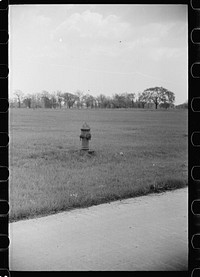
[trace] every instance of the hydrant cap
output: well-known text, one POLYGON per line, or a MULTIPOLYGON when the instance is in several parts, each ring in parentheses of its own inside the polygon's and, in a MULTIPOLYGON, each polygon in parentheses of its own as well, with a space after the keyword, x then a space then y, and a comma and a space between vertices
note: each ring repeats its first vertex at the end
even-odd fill
POLYGON ((89 131, 90 130, 90 126, 85 122, 82 127, 81 130, 85 131, 88 130, 89 131))

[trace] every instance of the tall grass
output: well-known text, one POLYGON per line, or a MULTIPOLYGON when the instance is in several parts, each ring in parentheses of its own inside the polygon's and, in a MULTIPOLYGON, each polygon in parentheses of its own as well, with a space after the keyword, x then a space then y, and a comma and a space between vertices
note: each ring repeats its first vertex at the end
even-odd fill
POLYGON ((187 111, 181 111, 105 110, 43 110, 11 109, 10 114, 10 176, 9 180, 10 208, 10 221, 53 213, 79 207, 85 207, 119 199, 179 188, 187 185, 187 111), (80 131, 83 121, 87 121, 91 128, 92 138, 90 145, 95 150, 93 154, 88 154, 80 151, 80 131))

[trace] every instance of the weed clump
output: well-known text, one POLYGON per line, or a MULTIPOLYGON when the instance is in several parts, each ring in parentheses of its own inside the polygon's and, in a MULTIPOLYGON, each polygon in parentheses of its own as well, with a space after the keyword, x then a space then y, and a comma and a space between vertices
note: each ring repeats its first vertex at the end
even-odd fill
POLYGON ((166 191, 173 190, 185 187, 187 186, 187 182, 183 180, 175 179, 168 179, 166 180, 158 181, 158 182, 152 185, 150 185, 150 192, 157 193, 163 192, 166 191))

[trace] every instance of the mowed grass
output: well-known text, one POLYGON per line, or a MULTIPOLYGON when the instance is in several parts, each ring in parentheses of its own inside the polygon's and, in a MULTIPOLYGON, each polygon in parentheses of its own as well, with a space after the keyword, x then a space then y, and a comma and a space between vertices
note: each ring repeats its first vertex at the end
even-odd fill
POLYGON ((22 219, 49 214, 80 207, 85 207, 115 200, 143 195, 148 193, 180 188, 187 185, 188 148, 187 127, 188 115, 186 110, 144 110, 140 109, 126 110, 82 110, 10 109, 10 157, 9 168, 10 172, 9 183, 10 211, 9 216, 10 222, 22 219), (80 152, 81 144, 79 137, 80 129, 85 120, 90 125, 92 138, 89 145, 95 152, 90 154, 80 152))

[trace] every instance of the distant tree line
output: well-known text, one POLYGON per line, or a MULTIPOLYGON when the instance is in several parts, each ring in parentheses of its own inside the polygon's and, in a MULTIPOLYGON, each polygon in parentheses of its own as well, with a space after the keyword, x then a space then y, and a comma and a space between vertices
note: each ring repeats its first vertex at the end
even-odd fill
POLYGON ((114 94, 112 97, 101 94, 95 97, 92 95, 87 93, 87 94, 79 90, 74 93, 67 92, 57 91, 50 93, 44 90, 40 93, 28 94, 24 94, 21 90, 16 90, 14 93, 15 97, 9 101, 10 107, 15 107, 22 108, 20 107, 33 108, 49 108, 53 109, 67 107, 68 109, 73 108, 79 108, 77 109, 85 108, 89 109, 98 108, 102 109, 119 108, 153 108, 157 109, 158 107, 167 109, 174 106, 175 97, 174 93, 162 87, 154 87, 146 89, 141 93, 136 94, 134 93, 128 93, 114 94))
POLYGON ((176 105, 176 108, 179 109, 188 109, 188 101, 187 101, 182 104, 176 105))

